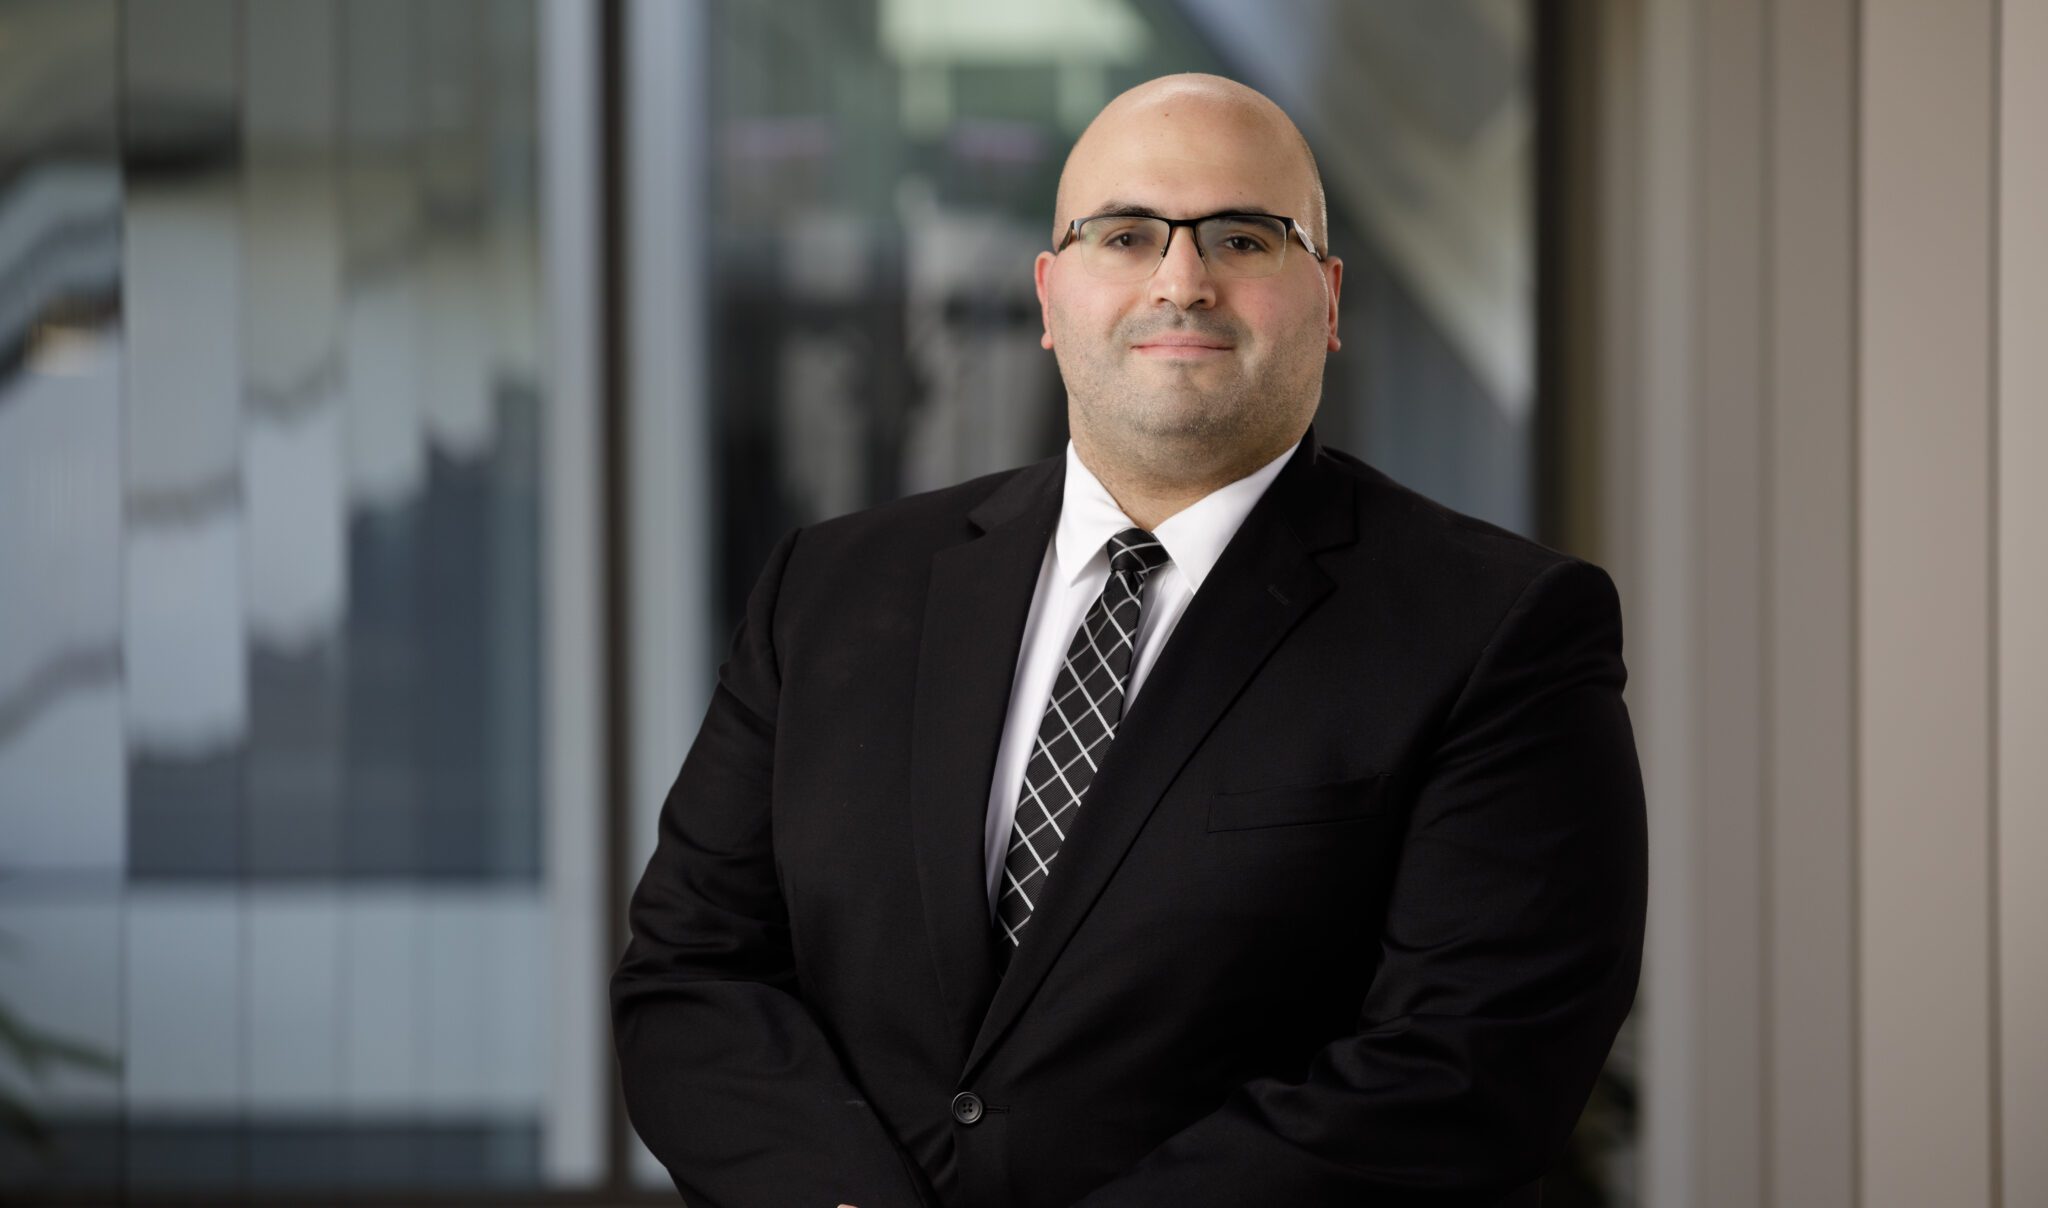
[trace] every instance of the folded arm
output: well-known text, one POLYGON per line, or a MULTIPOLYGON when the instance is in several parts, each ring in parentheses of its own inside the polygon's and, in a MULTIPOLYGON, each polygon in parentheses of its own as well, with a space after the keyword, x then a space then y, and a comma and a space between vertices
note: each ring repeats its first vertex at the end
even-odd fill
POLYGON ((1261 1202, 1295 1205, 1489 1204, 1540 1177, 1560 1156, 1637 988, 1645 909, 1645 810, 1632 731, 1624 705, 1619 604, 1607 575, 1586 563, 1564 561, 1537 576, 1502 622, 1449 715, 1444 735, 1416 795, 1384 923, 1381 961, 1353 1033, 1324 1047, 1301 1079, 1260 1078, 1236 1089, 1221 1107, 1164 1142, 1129 1172, 1084 1199, 1082 1208, 1194 1208, 1261 1202))
POLYGON ((612 1015, 623 1090, 631 1122, 693 1208, 858 1204, 863 1208, 915 1208, 924 1203, 921 1179, 856 1086, 799 995, 787 911, 779 891, 770 824, 771 782, 780 678, 771 638, 775 601, 795 540, 794 532, 776 548, 751 599, 700 731, 661 810, 657 847, 631 899, 629 944, 611 982, 612 1015))

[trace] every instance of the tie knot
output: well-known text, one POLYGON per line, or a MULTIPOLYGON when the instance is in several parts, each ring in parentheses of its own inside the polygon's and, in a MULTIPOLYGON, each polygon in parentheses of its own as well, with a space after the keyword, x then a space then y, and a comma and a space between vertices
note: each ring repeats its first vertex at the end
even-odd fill
POLYGON ((1133 527, 1111 537, 1108 543, 1111 572, 1115 575, 1140 578, 1169 561, 1165 548, 1152 533, 1133 527))

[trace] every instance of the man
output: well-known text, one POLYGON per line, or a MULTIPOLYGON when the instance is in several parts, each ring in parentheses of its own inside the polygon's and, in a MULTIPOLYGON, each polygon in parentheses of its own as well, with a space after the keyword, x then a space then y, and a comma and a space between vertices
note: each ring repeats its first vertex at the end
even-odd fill
POLYGON ((1535 1204, 1635 994, 1645 905, 1644 805, 1623 688, 1618 599, 1599 569, 1437 506, 1317 441, 1310 427, 1337 327, 1341 263, 1327 253, 1322 193, 1306 143, 1266 97, 1214 76, 1157 79, 1114 100, 1076 143, 1060 183, 1053 247, 1035 263, 1046 334, 1069 391, 1067 456, 820 524, 785 537, 753 592, 707 716, 662 812, 658 845, 631 904, 632 940, 612 984, 622 1082, 633 1124, 696 1208, 1535 1204))

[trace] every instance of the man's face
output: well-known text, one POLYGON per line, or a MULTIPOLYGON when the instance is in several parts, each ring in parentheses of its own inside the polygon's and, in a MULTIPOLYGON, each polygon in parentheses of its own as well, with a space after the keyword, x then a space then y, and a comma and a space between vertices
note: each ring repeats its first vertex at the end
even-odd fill
MULTIPOLYGON (((1082 267, 1078 244, 1038 255, 1035 273, 1045 326, 1042 343, 1055 352, 1067 389, 1075 438, 1139 465, 1179 456, 1228 465, 1234 454, 1277 454, 1305 428, 1319 401, 1324 358, 1335 347, 1340 261, 1318 261, 1296 238, 1277 274, 1259 278, 1217 277, 1198 253, 1192 228, 1175 228, 1165 257, 1150 276, 1136 281, 1102 280, 1082 267)), ((1293 216, 1314 233, 1316 218, 1312 176, 1291 131, 1277 131, 1266 115, 1237 106, 1185 97, 1106 114, 1079 144, 1062 181, 1060 223, 1119 207, 1136 207, 1174 220, 1234 211, 1293 216)))

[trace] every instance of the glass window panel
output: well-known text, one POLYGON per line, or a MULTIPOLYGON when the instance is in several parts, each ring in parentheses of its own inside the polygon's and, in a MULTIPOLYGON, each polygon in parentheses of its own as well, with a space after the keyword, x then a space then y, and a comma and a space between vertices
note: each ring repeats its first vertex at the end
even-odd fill
POLYGON ((122 1049, 120 888, 125 840, 122 701, 121 182, 118 152, 118 10, 112 2, 45 1, 0 7, 0 1023, 15 1041, 0 1048, 0 1199, 15 1200, 34 1187, 92 1190, 118 1147, 122 1049))
MULTIPOLYGON (((593 1184, 590 1122, 562 1118, 557 1101, 599 1105, 606 1055, 581 1034, 600 1016, 602 916, 548 890, 542 811, 564 835, 596 831, 597 796, 548 801, 541 772, 556 735, 540 694, 552 619, 543 607, 543 534, 556 508, 593 514, 598 469, 543 476, 543 428, 562 421, 545 379, 537 4, 366 0, 7 2, 0 10, 0 1012, 45 1048, 42 1075, 0 1051, 0 1200, 70 1189, 223 1198, 338 1191, 402 1203, 429 1189, 520 1197, 593 1184)), ((575 667, 563 687, 592 700, 598 669, 575 667)))

